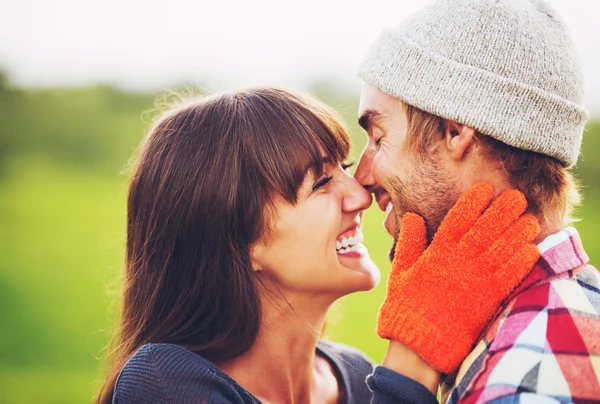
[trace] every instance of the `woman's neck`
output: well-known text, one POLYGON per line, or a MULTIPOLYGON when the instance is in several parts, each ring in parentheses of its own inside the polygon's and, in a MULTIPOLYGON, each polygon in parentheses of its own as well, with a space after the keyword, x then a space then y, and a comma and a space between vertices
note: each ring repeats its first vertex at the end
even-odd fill
POLYGON ((248 391, 265 403, 286 403, 337 402, 338 386, 333 372, 327 361, 316 355, 316 347, 330 305, 325 305, 319 309, 315 309, 315 302, 287 301, 272 298, 263 300, 261 326, 256 341, 248 351, 235 359, 217 365, 248 391), (293 308, 306 308, 298 310, 293 308))

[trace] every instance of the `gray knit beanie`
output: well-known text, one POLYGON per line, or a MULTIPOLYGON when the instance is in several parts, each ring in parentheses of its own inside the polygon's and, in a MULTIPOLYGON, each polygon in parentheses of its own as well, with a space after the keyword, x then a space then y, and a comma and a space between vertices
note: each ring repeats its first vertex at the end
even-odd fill
POLYGON ((589 114, 582 106, 583 89, 582 76, 575 49, 564 24, 553 9, 543 0, 439 0, 431 3, 395 30, 384 30, 373 45, 359 68, 359 75, 364 81, 409 104, 433 114, 471 126, 481 132, 509 145, 555 157, 567 166, 573 166, 578 158, 584 126, 589 114))

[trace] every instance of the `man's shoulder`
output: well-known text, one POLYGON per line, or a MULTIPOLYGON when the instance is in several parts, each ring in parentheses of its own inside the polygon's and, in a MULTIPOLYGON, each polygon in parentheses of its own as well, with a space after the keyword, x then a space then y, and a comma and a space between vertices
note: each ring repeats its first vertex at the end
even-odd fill
POLYGON ((509 302, 504 312, 489 328, 484 338, 465 362, 465 369, 461 369, 460 382, 453 395, 454 400, 463 395, 472 395, 484 401, 488 401, 525 392, 568 402, 574 399, 600 399, 600 374, 597 369, 600 358, 600 274, 593 267, 588 265, 577 272, 539 282, 522 291, 509 302))
MULTIPOLYGON (((592 265, 582 265, 567 272, 535 276, 535 279, 514 292, 503 306, 502 313, 489 325, 485 336, 488 341, 497 340, 502 329, 509 327, 514 330, 523 329, 529 322, 522 322, 523 317, 530 318, 542 312, 549 314, 556 314, 563 315, 568 313, 585 313, 597 318, 600 313, 600 274, 592 265)), ((532 272, 543 272, 544 268, 539 263, 532 272)), ((529 278, 533 278, 530 273, 529 278)))
POLYGON ((580 271, 569 276, 548 279, 548 281, 533 285, 512 299, 496 326, 496 330, 491 330, 486 339, 489 345, 488 354, 500 353, 504 355, 514 349, 542 354, 552 354, 565 356, 600 355, 600 338, 600 274, 591 266, 587 266, 580 271))

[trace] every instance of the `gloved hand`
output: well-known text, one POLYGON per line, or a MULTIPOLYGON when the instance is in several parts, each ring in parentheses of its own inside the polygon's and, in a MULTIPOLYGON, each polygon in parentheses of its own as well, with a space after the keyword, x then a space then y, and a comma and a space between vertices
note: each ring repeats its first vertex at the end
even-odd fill
POLYGON ((468 189, 459 199, 446 216, 428 248, 424 219, 417 214, 409 213, 404 215, 388 282, 386 298, 379 312, 377 331, 381 338, 399 340, 412 348, 435 369, 448 374, 454 372, 470 352, 472 347, 503 301, 530 271, 539 258, 539 250, 531 243, 539 231, 538 221, 530 214, 522 215, 528 205, 524 196, 517 190, 504 191, 490 206, 494 193, 492 184, 480 183, 468 189))

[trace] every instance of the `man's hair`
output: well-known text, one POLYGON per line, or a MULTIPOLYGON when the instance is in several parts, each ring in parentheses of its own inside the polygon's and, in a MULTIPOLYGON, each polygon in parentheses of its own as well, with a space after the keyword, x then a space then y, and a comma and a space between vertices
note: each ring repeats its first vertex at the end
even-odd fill
MULTIPOLYGON (((475 140, 480 147, 482 152, 492 161, 496 161, 499 168, 505 171, 512 186, 524 194, 528 202, 528 211, 546 221, 552 219, 546 216, 550 212, 560 212, 564 225, 573 222, 572 211, 579 205, 581 198, 578 187, 578 182, 572 173, 558 160, 552 157, 508 145, 478 131, 475 140)), ((429 153, 442 141, 446 122, 444 118, 434 115, 403 102, 407 119, 408 132, 407 137, 408 145, 422 155, 429 153)))

